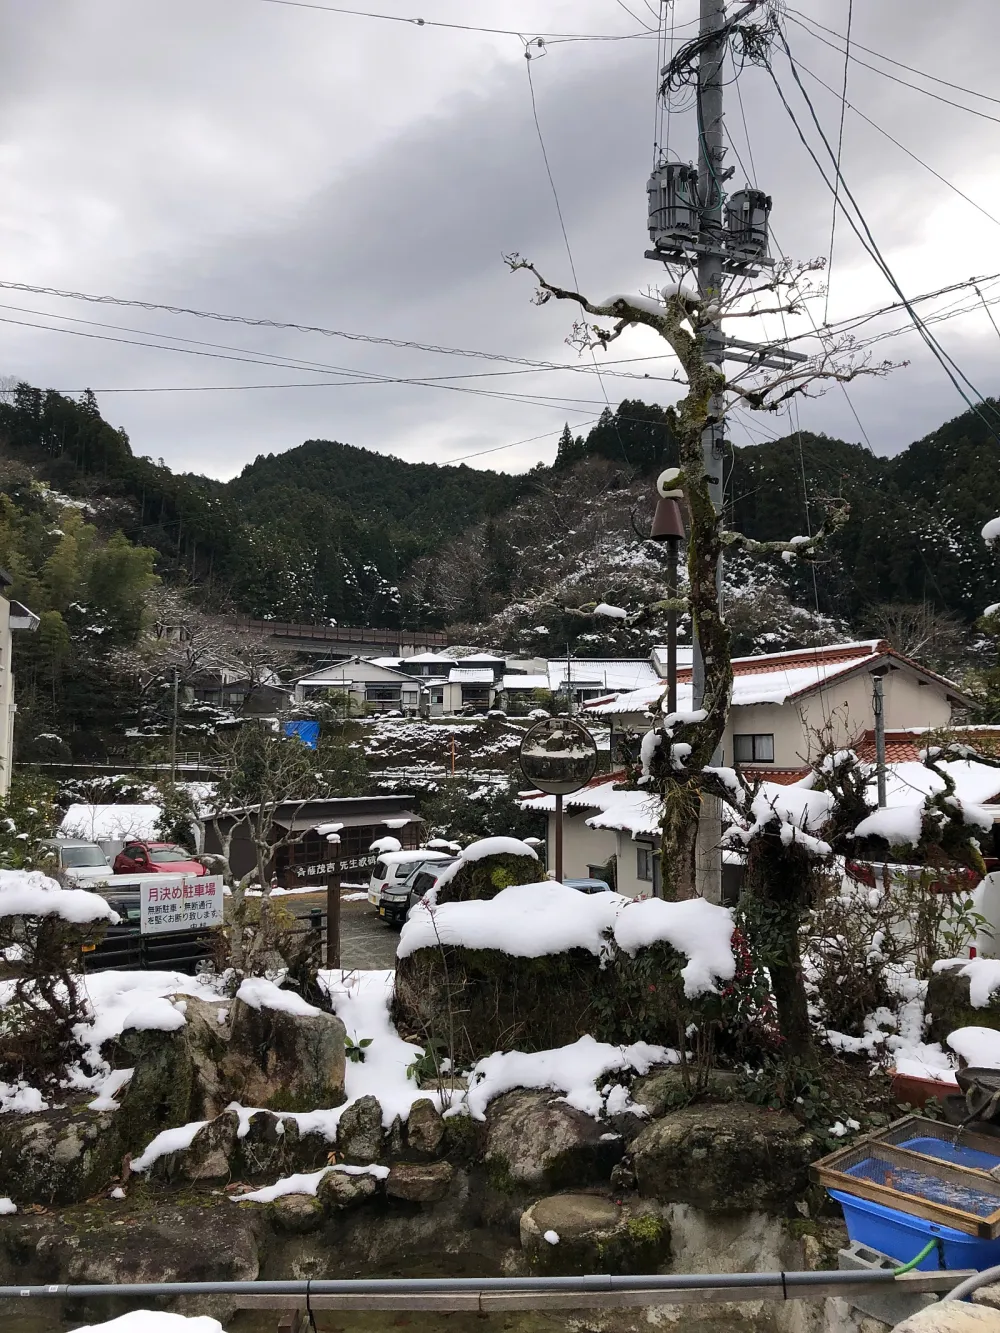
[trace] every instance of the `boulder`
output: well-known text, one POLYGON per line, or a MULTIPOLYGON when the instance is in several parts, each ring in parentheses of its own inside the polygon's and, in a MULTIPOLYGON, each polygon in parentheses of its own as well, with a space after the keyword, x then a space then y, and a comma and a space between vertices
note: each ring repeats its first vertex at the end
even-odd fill
POLYGON ((325 1209, 335 1212, 342 1211, 355 1206, 371 1198, 377 1193, 379 1183, 377 1178, 369 1173, 357 1174, 334 1170, 329 1172, 321 1179, 317 1191, 317 1198, 325 1209))
POLYGON ((115 1112, 91 1112, 85 1104, 74 1109, 66 1108, 30 1114, 9 1114, 0 1118, 0 1196, 9 1196, 18 1204, 34 1203, 47 1205, 79 1202, 104 1189, 120 1172, 124 1150, 117 1128, 115 1112))
POLYGON ((421 1163, 396 1163, 391 1168, 386 1183, 386 1193, 391 1197, 418 1203, 437 1203, 446 1196, 453 1176, 453 1169, 450 1163, 442 1161, 421 1163))
MULTIPOLYGON (((632 1101, 645 1107, 650 1118, 658 1118, 671 1110, 687 1105, 692 1099, 692 1092, 685 1084, 683 1073, 677 1065, 656 1070, 634 1082, 631 1091, 632 1101)), ((713 1099, 725 1100, 731 1093, 737 1077, 731 1071, 710 1070, 703 1096, 713 1099)))
POLYGON ((973 1007, 970 996, 970 978, 959 975, 965 962, 957 962, 939 971, 933 972, 928 982, 925 1012, 929 1021, 929 1040, 944 1043, 951 1032, 966 1026, 979 1026, 1000 1030, 1000 991, 994 992, 982 1008, 973 1007))
POLYGON ((121 1097, 117 1116, 117 1128, 128 1150, 140 1152, 162 1128, 214 1118, 232 1101, 220 1068, 227 1049, 227 1029, 219 1021, 219 1005, 186 996, 185 1026, 173 1031, 149 1030, 128 1030, 120 1036, 114 1062, 119 1067, 133 1066, 134 1072, 121 1097))
POLYGON ((419 1098, 411 1107, 407 1124, 407 1144, 410 1154, 419 1159, 431 1159, 439 1155, 444 1140, 445 1122, 432 1101, 428 1098, 419 1098))
POLYGON ((277 1110, 307 1110, 336 1107, 345 1101, 345 1027, 336 1015, 319 1011, 306 1016, 264 1006, 255 1007, 236 997, 231 1008, 231 1039, 221 1067, 231 1098, 245 1105, 277 1110))
POLYGON ((288 1194, 275 1199, 268 1207, 268 1215, 272 1224, 277 1230, 293 1234, 304 1234, 318 1229, 323 1223, 325 1216, 324 1206, 316 1197, 306 1194, 288 1194))
MULTIPOLYGON (((227 1198, 220 1197, 208 1203, 176 1206, 158 1202, 155 1208, 144 1207, 137 1211, 116 1209, 113 1215, 93 1216, 82 1226, 79 1218, 48 1217, 3 1219, 19 1232, 18 1243, 24 1258, 21 1267, 24 1282, 51 1283, 118 1283, 222 1281, 232 1280, 253 1281, 259 1274, 258 1243, 263 1231, 263 1215, 260 1209, 234 1207, 227 1198)), ((5 1238, 9 1249, 13 1238, 9 1230, 5 1238)))
POLYGON ((1000 1312, 985 1306, 959 1301, 940 1301, 923 1309, 894 1326, 893 1333, 1000 1333, 1000 1312))
POLYGON ((326 1165, 332 1145, 321 1133, 303 1134, 293 1119, 281 1117, 269 1111, 259 1111, 250 1117, 247 1133, 237 1140, 233 1164, 234 1178, 268 1183, 282 1177, 303 1171, 312 1171, 326 1165))
POLYGON ((602 1195, 587 1193, 564 1193, 541 1199, 522 1213, 520 1221, 521 1246, 533 1271, 544 1274, 569 1276, 596 1272, 618 1274, 653 1273, 670 1254, 670 1234, 668 1225, 651 1211, 634 1211, 617 1206, 602 1195))
POLYGON ((337 1159, 351 1165, 366 1165, 378 1162, 382 1155, 383 1145, 383 1120, 381 1104, 373 1095, 366 1095, 353 1102, 344 1112, 339 1122, 337 1133, 337 1159))
POLYGON ((612 1168, 623 1154, 621 1137, 609 1137, 606 1128, 588 1115, 569 1106, 551 1093, 517 1089, 492 1102, 487 1110, 484 1158, 487 1176, 494 1188, 510 1194, 519 1188, 575 1186, 608 1179, 612 1168))
POLYGON ((165 1170, 168 1180, 178 1178, 195 1183, 227 1181, 231 1175, 231 1161, 236 1147, 239 1118, 235 1111, 225 1111, 199 1129, 187 1150, 159 1159, 153 1170, 162 1163, 167 1163, 165 1170))
POLYGON ((696 1105, 677 1110, 645 1127, 630 1146, 640 1194, 665 1202, 684 1203, 710 1213, 758 1212, 788 1213, 807 1190, 809 1165, 816 1152, 813 1138, 792 1115, 741 1102, 720 1105, 696 1105))

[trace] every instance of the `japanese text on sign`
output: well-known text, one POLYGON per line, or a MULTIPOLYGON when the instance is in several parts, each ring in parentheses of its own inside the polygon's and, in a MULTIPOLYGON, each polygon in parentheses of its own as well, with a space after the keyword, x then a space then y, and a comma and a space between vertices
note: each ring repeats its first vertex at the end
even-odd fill
POLYGON ((140 883, 141 927, 141 934, 206 928, 223 924, 223 883, 221 876, 179 877, 174 882, 140 883))

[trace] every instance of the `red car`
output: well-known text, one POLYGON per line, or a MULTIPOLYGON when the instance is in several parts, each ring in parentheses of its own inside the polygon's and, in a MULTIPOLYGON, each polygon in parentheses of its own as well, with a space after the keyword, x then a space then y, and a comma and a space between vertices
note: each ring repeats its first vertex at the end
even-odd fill
POLYGON ((118 874, 151 873, 164 874, 184 874, 200 876, 209 874, 207 867, 193 857, 183 847, 165 842, 139 841, 129 840, 113 862, 113 873, 118 874))

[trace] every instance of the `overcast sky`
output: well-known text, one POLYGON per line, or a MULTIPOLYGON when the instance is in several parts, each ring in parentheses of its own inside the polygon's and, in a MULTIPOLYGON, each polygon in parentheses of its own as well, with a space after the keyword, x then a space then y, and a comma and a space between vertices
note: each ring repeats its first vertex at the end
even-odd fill
MULTIPOLYGON (((382 21, 260 0, 0 0, 0 280, 154 302, 587 367, 564 342, 574 315, 569 305, 532 306, 530 278, 507 273, 501 254, 519 250, 557 281, 569 281, 569 265, 533 119, 521 38, 382 21)), ((478 453, 469 463, 518 471, 551 459, 564 420, 584 431, 609 397, 668 401, 670 386, 572 371, 519 372, 510 364, 0 289, 0 374, 71 392, 94 387, 106 418, 128 430, 134 450, 180 468, 229 478, 260 453, 280 452, 313 437, 341 440, 408 459, 445 462, 478 453), (331 369, 402 378, 460 376, 445 387, 338 381, 331 369), (521 401, 456 390, 511 394, 521 401)), ((657 42, 646 36, 624 41, 550 41, 530 64, 541 126, 581 286, 596 299, 662 282, 663 270, 645 260, 645 185, 652 153, 657 42)), ((995 223, 848 109, 844 135, 843 174, 908 297, 1000 267, 995 223)), ((847 99, 989 213, 1000 219, 1000 126, 852 65, 847 99)), ((969 89, 991 92, 1000 31, 997 0, 952 0, 946 24, 933 0, 865 0, 854 5, 853 41, 969 89)), ((832 198, 798 141, 765 70, 748 68, 739 82, 758 183, 774 197, 773 236, 792 258, 828 253, 832 198)), ((888 379, 854 384, 850 397, 876 452, 894 453, 965 407, 915 334, 878 344, 876 353, 912 361, 888 379)), ((371 0, 382 13, 540 33, 624 35, 643 31, 618 0, 371 0)), ((983 310, 936 326, 944 347, 985 395, 1000 393, 1000 338, 983 310)), ((832 272, 831 319, 892 301, 888 284, 840 222, 832 272)), ((858 441, 862 436, 842 392, 802 405, 801 426, 858 441)), ((792 50, 813 73, 839 89, 843 59, 789 21, 792 50)), ((858 53, 860 58, 1000 119, 1000 107, 858 53)), ((848 0, 798 0, 804 14, 843 32, 848 0)), ((644 330, 617 342, 604 360, 656 355, 661 346, 644 330)), ((672 116, 670 149, 688 159, 696 151, 693 113, 672 116)), ((804 77, 831 140, 838 132, 840 101, 804 77)), ((789 430, 787 419, 733 422, 737 444, 789 430)), ((736 150, 749 166, 736 87, 727 87, 727 123, 736 150)), ((690 35, 698 0, 676 0, 677 41, 690 35)), ((804 126, 808 115, 781 57, 775 69, 804 126)), ((658 0, 624 0, 651 27, 658 0)), ((665 360, 641 363, 653 376, 670 373, 665 360)))

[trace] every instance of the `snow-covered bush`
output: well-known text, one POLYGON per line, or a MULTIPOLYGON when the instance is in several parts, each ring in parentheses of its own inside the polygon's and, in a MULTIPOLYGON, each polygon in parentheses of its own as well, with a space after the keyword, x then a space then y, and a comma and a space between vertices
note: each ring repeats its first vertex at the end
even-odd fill
POLYGON ((497 1050, 535 1051, 565 1045, 586 1034, 607 1042, 646 1041, 674 1046, 683 1042, 693 1022, 700 1029, 719 1022, 724 1011, 723 989, 736 978, 731 912, 698 899, 673 904, 654 899, 634 903, 614 893, 585 895, 553 880, 508 886, 490 898, 421 905, 410 916, 400 937, 393 1012, 399 1027, 426 1040, 447 1038, 461 1064, 497 1050))
POLYGON ((79 980, 81 947, 99 938, 107 924, 117 922, 118 916, 99 895, 80 889, 65 889, 39 871, 0 871, 0 952, 14 981, 0 1011, 0 1081, 16 1082, 26 1078, 34 1082, 58 1079, 78 1050, 73 1028, 88 1016, 87 1002, 79 980))

